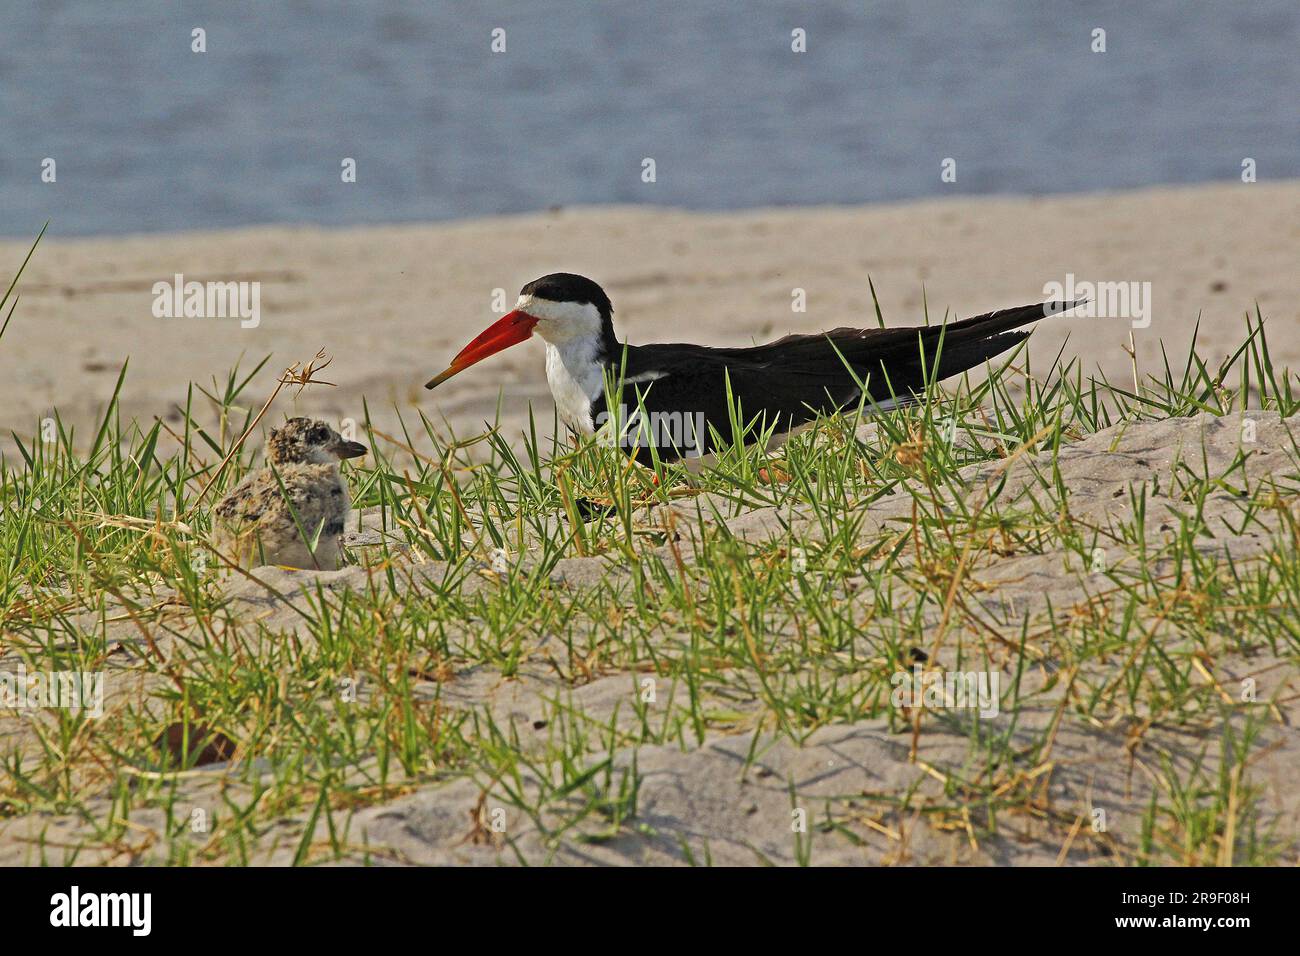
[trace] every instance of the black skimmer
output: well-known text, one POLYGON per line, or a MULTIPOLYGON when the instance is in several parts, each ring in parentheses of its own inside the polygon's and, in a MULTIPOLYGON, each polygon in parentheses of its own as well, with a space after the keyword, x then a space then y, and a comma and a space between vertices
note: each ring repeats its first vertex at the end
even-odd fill
POLYGON ((617 423, 616 440, 643 464, 653 463, 652 445, 663 462, 699 456, 733 440, 732 408, 737 406, 747 421, 758 417, 775 432, 788 432, 824 413, 858 406, 864 384, 874 412, 908 403, 925 388, 927 377, 939 380, 964 372, 1015 346, 1030 333, 1017 328, 1076 306, 1076 302, 1048 302, 1001 310, 941 325, 893 328, 839 328, 823 333, 789 335, 761 346, 717 348, 681 343, 636 346, 620 343, 613 332, 611 300, 596 282, 576 274, 554 273, 525 284, 513 309, 468 344, 426 388, 433 388, 472 365, 537 333, 546 344, 546 375, 561 421, 575 433, 589 436, 617 423), (613 397, 632 412, 611 415, 606 408, 613 397), (635 395, 618 391, 619 384, 635 388, 635 395))
POLYGON ((243 567, 271 564, 300 569, 336 570, 340 562, 340 543, 350 509, 349 489, 338 468, 341 460, 366 455, 367 447, 345 439, 324 421, 293 418, 271 432, 266 449, 267 466, 246 476, 215 508, 214 530, 218 548, 243 567))

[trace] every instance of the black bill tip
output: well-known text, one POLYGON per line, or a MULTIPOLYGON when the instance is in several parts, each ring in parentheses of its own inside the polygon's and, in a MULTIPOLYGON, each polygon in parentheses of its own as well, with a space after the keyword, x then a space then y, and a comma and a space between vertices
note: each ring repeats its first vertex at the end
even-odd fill
POLYGON ((365 456, 368 452, 368 447, 358 442, 350 441, 342 441, 334 448, 334 454, 340 459, 347 459, 365 456))

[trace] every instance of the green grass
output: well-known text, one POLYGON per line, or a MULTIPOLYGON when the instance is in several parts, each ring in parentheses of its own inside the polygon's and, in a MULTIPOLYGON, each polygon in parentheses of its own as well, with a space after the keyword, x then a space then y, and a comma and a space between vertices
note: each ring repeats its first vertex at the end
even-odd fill
POLYGON ((103 718, 47 709, 34 719, 0 711, 0 723, 24 729, 0 743, 0 825, 42 813, 75 821, 75 839, 37 838, 29 859, 247 863, 279 839, 299 864, 385 852, 353 843, 350 814, 422 788, 470 780, 540 833, 540 855, 495 829, 487 796, 466 820, 466 840, 532 864, 556 859, 567 848, 664 837, 691 863, 712 862, 708 841, 653 830, 638 817, 638 753, 653 745, 690 750, 729 734, 749 739, 747 773, 777 739, 803 745, 818 729, 875 720, 912 748, 918 778, 937 782, 938 793, 854 791, 812 801, 808 831, 783 838, 795 862, 813 862, 831 840, 887 846, 862 862, 908 860, 906 830, 918 821, 971 846, 1021 834, 1104 863, 1248 864, 1295 858, 1294 836, 1266 824, 1250 769, 1280 725, 1284 700, 1241 701, 1213 678, 1218 661, 1265 654, 1294 675, 1300 638, 1296 511, 1300 448, 1266 480, 1249 476, 1244 458, 1215 470, 1190 447, 1170 469, 1133 482, 1104 521, 1077 515, 1057 462, 1063 449, 1105 428, 1250 409, 1292 416, 1300 400, 1269 356, 1262 315, 1245 317, 1242 346, 1220 364, 1206 364, 1195 350, 1135 383, 1112 383, 1062 359, 1036 370, 1019 349, 978 380, 957 379, 860 433, 852 415, 829 416, 773 454, 735 442, 701 475, 629 467, 613 448, 546 441, 535 421, 522 442, 495 431, 460 439, 421 412, 403 411, 396 435, 366 427, 372 457, 346 469, 356 506, 389 538, 351 555, 363 569, 338 589, 305 573, 306 593, 270 622, 230 596, 246 577, 223 567, 208 545, 209 508, 258 461, 240 441, 267 400, 247 393, 260 364, 186 393, 179 426, 121 421, 114 392, 94 435, 39 421, 0 465, 0 627, 4 667, 109 672, 118 691, 103 718), (1069 766, 1054 753, 1062 733, 1118 734, 1144 749, 1141 782, 1151 790, 1128 829, 1093 829, 1079 807, 1054 805, 1046 784, 1069 766), (900 709, 890 705, 890 678, 922 655, 958 670, 1000 669, 1002 722, 984 723, 965 711, 900 709), (999 601, 994 581, 1006 562, 1058 553, 1084 600, 999 601), (193 788, 209 781, 194 742, 178 760, 157 743, 174 724, 222 733, 238 746, 195 829, 193 788), (490 703, 490 692, 514 682, 541 690, 539 726, 520 727, 490 703), (965 759, 939 768, 926 762, 925 739, 935 731, 967 740, 965 759), (578 702, 581 688, 607 678, 627 684, 618 706, 590 709, 578 702), (784 529, 752 541, 734 532, 735 518, 767 513, 784 529), (1206 543, 1254 532, 1260 545, 1244 558, 1206 543), (582 521, 581 499, 615 505, 604 519, 582 521), (448 691, 475 679, 485 688, 475 704, 448 691), (560 581, 572 558, 589 559, 578 583, 560 581), (1179 734, 1196 741, 1192 756, 1167 746, 1179 734), (1029 461, 1029 480, 1013 486, 1006 477, 1029 461), (1154 536, 1147 515, 1158 508, 1166 530, 1154 536))

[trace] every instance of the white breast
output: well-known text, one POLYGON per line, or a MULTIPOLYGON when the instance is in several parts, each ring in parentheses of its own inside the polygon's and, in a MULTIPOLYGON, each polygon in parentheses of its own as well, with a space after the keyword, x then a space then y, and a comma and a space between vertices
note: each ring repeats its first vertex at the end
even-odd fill
POLYGON ((547 342, 546 347, 546 370, 548 382, 561 421, 579 434, 593 435, 592 402, 602 395, 604 388, 602 367, 598 360, 595 338, 586 340, 569 340, 558 345, 547 342))

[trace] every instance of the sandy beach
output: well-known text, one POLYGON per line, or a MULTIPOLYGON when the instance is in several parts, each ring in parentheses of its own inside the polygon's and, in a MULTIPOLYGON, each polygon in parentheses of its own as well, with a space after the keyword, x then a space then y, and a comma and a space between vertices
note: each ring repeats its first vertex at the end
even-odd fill
MULTIPOLYGON (((452 867, 506 869, 766 867, 838 869, 891 917, 938 903, 948 929, 1009 911, 1018 939, 1154 928, 1238 932, 1285 921, 1277 871, 1300 866, 1300 61, 1300 3, 1249 3, 777 3, 99 3, 17 4, 0 32, 0 869, 17 875, 10 930, 72 928, 187 941, 210 901, 237 901, 265 938, 367 938, 375 915, 452 867), (323 888, 351 902, 352 921, 315 917, 323 888)), ((573 907, 567 888, 547 878, 509 897, 518 930, 573 907)), ((480 884, 453 873, 452 912, 483 912, 480 884)), ((385 937, 428 943, 425 922, 384 919, 385 937)), ((585 936, 619 938, 626 917, 581 918, 585 936)))
MULTIPOLYGON (((245 395, 260 402, 283 367, 323 349, 335 358, 325 378, 338 384, 282 399, 272 415, 297 411, 362 420, 364 397, 380 427, 391 427, 395 405, 413 420, 416 408, 466 434, 478 430, 499 406, 508 433, 517 435, 530 403, 549 426, 551 413, 539 342, 511 350, 429 394, 420 385, 494 317, 494 289, 511 303, 520 284, 548 271, 578 271, 597 279, 613 297, 618 332, 633 343, 686 340, 709 344, 748 344, 784 334, 875 322, 867 281, 873 280, 888 325, 920 322, 924 299, 933 320, 1037 301, 1050 283, 1133 282, 1150 297, 1141 317, 1062 317, 1043 324, 1030 341, 1032 362, 1043 371, 1058 352, 1120 380, 1131 380, 1130 330, 1136 341, 1139 370, 1158 371, 1162 341, 1172 361, 1183 361, 1199 317, 1201 354, 1216 359, 1244 339, 1244 314, 1258 305, 1266 319, 1275 363, 1300 365, 1300 277, 1300 180, 1280 183, 1222 184, 1069 197, 959 199, 879 205, 701 213, 632 207, 600 207, 427 225, 332 229, 282 227, 93 239, 61 239, 53 222, 22 280, 22 303, 4 340, 0 427, 28 436, 54 407, 81 430, 102 410, 122 361, 131 360, 121 403, 126 418, 173 417, 191 381, 208 387, 239 361, 247 370, 269 353, 273 358, 245 395), (260 282, 260 314, 255 328, 237 318, 159 318, 153 313, 155 283, 172 283, 178 273, 187 281, 260 282), (791 309, 795 288, 806 293, 806 312, 791 309)), ((6 274, 17 269, 27 246, 13 241, 0 244, 0 261, 6 274)))
MULTIPOLYGON (((6 668, 43 658, 52 633, 102 647, 109 688, 97 733, 136 762, 88 761, 78 814, 40 796, 0 821, 0 863, 34 864, 49 846, 86 848, 76 862, 627 863, 799 863, 810 845, 791 835, 792 796, 848 827, 817 829, 817 863, 1098 864, 1147 862, 1151 826, 1168 858, 1194 863, 1294 860, 1297 813, 1293 602, 1283 576, 1294 554, 1294 430, 1284 414, 1252 408, 1064 431, 1061 448, 1029 443, 962 466, 940 500, 881 488, 876 470, 908 467, 903 445, 858 432, 870 494, 832 512, 852 527, 827 530, 825 507, 795 498, 741 500, 721 491, 637 506, 628 543, 611 521, 591 553, 574 545, 584 527, 553 506, 510 523, 513 571, 500 571, 480 532, 497 519, 495 496, 472 506, 480 525, 421 523, 420 513, 453 514, 432 470, 401 512, 372 504, 353 516, 346 542, 356 561, 336 572, 267 568, 193 589, 170 556, 198 546, 191 528, 156 529, 149 499, 131 516, 88 512, 80 497, 56 502, 106 549, 89 566, 115 575, 112 547, 166 558, 144 569, 131 598, 93 586, 74 614, 59 577, 38 586, 57 600, 3 658, 6 668), (220 815, 215 837, 179 834, 159 805, 134 808, 131 845, 86 824, 114 816, 114 774, 153 778, 159 728, 168 727, 175 667, 209 696, 202 716, 245 748, 231 765, 181 775, 175 804, 209 811, 274 763, 284 701, 301 713, 337 714, 336 680, 362 680, 357 709, 385 729, 403 708, 431 722, 401 738, 435 749, 390 780, 367 745, 351 757, 345 838, 297 796, 232 856, 220 815), (1016 681, 1015 711, 992 715, 1016 753, 971 774, 971 730, 940 711, 911 730, 870 698, 904 646, 913 660, 959 672, 982 646, 989 674, 1016 681), (603 751, 608 794, 577 808, 546 770, 521 773, 516 794, 480 762, 554 756, 559 747, 579 766, 603 751), (935 532, 996 485, 1001 537, 969 517, 972 546, 935 532), (749 597, 791 595, 733 612, 694 602, 696 592, 733 598, 719 567, 750 583, 749 597), (1224 781, 1236 774, 1205 829, 1173 796, 1224 781), (490 718, 517 736, 505 755, 465 729, 490 718), (233 633, 264 701, 226 675, 233 633), (1260 735, 1246 775, 1224 741, 1251 726, 1260 735), (638 715, 647 673, 660 681, 653 736, 638 715), (975 784, 1008 799, 996 828, 971 821, 994 803, 975 784), (803 548, 826 564, 813 576, 783 570, 803 548), (351 622, 346 658, 336 635, 349 606, 379 602, 351 622), (1267 846, 1234 835, 1244 807, 1267 846), (626 806, 613 799, 615 774, 640 788, 626 806), (809 608, 846 614, 808 633, 809 608), (808 724, 787 732, 773 716, 799 712, 808 724), (833 688, 827 703, 809 704, 808 687, 833 688), (766 691, 775 672, 790 703, 766 691), (691 604, 673 605, 678 577, 691 604), (586 819, 580 839, 558 838, 586 819)), ((471 435, 499 410, 508 435, 517 436, 531 405, 549 426, 552 408, 538 342, 502 353, 429 394, 421 386, 537 274, 566 269, 596 277, 614 298, 618 330, 630 340, 744 344, 797 332, 874 323, 868 275, 889 325, 969 315, 1110 282, 1132 289, 1127 315, 1051 317, 1031 338, 1031 362, 1041 377, 1058 352, 1121 383, 1161 367, 1162 347, 1179 378, 1199 318, 1199 353, 1212 363, 1244 341, 1247 310, 1263 313, 1274 366, 1300 366, 1300 181, 1044 199, 988 199, 710 214, 616 207, 429 225, 324 230, 287 227, 40 243, 1 351, 0 426, 30 436, 56 405, 83 437, 129 357, 122 418, 176 420, 190 382, 220 390, 230 367, 274 357, 244 395, 259 406, 284 367, 326 350, 330 387, 283 393, 267 422, 298 412, 361 421, 367 405, 379 429, 420 412, 471 435), (183 276, 184 282, 260 282, 257 317, 159 317, 157 298, 183 276)), ((35 723, 14 717, 0 727, 5 746, 36 760, 35 723)), ((834 493, 827 481, 754 486, 753 494, 834 493)), ((291 750, 314 789, 315 736, 291 750)), ((2 267, 15 270, 27 248, 11 241, 0 248, 2 267)), ((46 518, 35 531, 63 536, 63 523, 46 518)), ((907 442, 933 456, 942 442, 907 442)), ((47 545, 28 546, 36 569, 47 545)))

